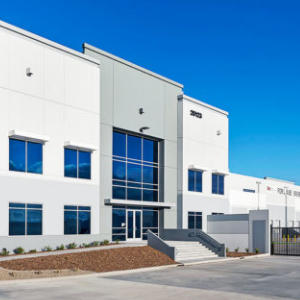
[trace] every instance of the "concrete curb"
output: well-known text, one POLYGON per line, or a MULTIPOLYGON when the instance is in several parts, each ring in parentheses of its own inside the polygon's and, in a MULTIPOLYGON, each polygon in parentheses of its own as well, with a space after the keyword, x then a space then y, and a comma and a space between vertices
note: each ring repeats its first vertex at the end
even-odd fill
POLYGON ((267 253, 268 254, 262 254, 250 256, 239 257, 233 258, 225 258, 217 260, 211 260, 195 262, 187 263, 182 264, 182 266, 191 266, 195 265, 210 264, 222 262, 226 262, 240 260, 256 259, 266 257, 271 256, 271 255, 267 253))
POLYGON ((31 283, 33 284, 41 282, 53 282, 67 280, 80 279, 108 277, 122 275, 137 273, 142 272, 147 272, 161 270, 181 266, 181 264, 173 264, 175 265, 170 265, 154 267, 135 269, 130 270, 112 271, 112 272, 94 273, 81 275, 69 276, 54 277, 42 278, 26 279, 10 280, 6 280, 0 281, 0 286, 7 285, 16 285, 24 283, 31 283))

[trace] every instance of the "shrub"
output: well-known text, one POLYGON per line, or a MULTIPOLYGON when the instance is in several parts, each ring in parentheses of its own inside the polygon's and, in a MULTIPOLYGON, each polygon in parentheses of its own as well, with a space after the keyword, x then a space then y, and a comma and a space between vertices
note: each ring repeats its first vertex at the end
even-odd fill
POLYGON ((77 245, 74 241, 73 243, 71 243, 67 245, 66 246, 67 249, 74 249, 78 246, 77 245))
POLYGON ((0 253, 1 256, 5 256, 9 255, 9 251, 5 248, 4 247, 0 253))
POLYGON ((245 248, 246 253, 249 253, 249 248, 245 248))
POLYGON ((53 250, 51 246, 50 248, 49 244, 48 246, 46 246, 43 248, 42 249, 43 253, 44 252, 52 251, 53 250))
POLYGON ((86 248, 90 247, 92 245, 90 244, 85 244, 84 242, 83 246, 86 248))
POLYGON ((238 246, 235 250, 235 253, 238 253, 239 252, 239 248, 238 246))
POLYGON ((102 243, 102 245, 108 245, 109 243, 109 241, 107 240, 103 240, 102 243))
POLYGON ((99 246, 100 242, 98 241, 93 241, 91 244, 91 246, 99 246))
POLYGON ((56 250, 64 250, 65 248, 65 247, 62 243, 61 245, 56 247, 56 250))
POLYGON ((255 250, 256 255, 257 254, 261 253, 260 252, 260 251, 257 247, 255 250))
POLYGON ((18 247, 13 250, 15 254, 22 254, 26 251, 21 247, 18 247))
POLYGON ((33 249, 29 250, 29 253, 36 253, 38 251, 36 249, 33 249))
POLYGON ((119 244, 120 240, 118 239, 116 239, 115 242, 117 244, 119 244))
POLYGON ((229 248, 227 246, 226 248, 226 253, 230 252, 229 251, 229 248))

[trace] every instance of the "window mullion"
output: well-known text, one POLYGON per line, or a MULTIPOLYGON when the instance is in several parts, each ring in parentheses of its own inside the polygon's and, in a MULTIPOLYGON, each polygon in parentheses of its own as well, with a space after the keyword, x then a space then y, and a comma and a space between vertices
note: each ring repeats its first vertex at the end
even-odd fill
POLYGON ((25 171, 26 173, 28 169, 27 165, 28 161, 27 156, 28 155, 27 146, 28 144, 26 140, 25 143, 25 171))

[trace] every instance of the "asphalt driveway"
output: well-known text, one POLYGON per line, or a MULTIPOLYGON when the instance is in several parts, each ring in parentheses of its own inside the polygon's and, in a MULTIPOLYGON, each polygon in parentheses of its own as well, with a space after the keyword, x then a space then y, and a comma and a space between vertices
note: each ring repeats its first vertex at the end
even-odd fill
POLYGON ((186 267, 180 267, 148 272, 142 272, 116 276, 66 280, 53 282, 23 283, 17 286, 5 285, 0 285, 0 299, 73 299, 148 299, 193 299, 197 297, 203 299, 228 299, 232 300, 239 299, 245 300, 272 299, 300 299, 300 257, 284 257, 274 256, 270 257, 234 261, 186 267))

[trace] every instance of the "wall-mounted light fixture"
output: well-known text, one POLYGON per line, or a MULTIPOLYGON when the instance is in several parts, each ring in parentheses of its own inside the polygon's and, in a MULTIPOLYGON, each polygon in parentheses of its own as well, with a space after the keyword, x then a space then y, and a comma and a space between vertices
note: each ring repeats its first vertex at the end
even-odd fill
POLYGON ((151 128, 149 127, 145 126, 140 128, 140 132, 143 133, 145 129, 146 130, 149 130, 151 128))
POLYGON ((221 134, 221 130, 218 130, 216 134, 218 135, 216 136, 220 136, 221 134))
POLYGON ((34 74, 33 73, 30 67, 29 67, 27 68, 26 69, 26 75, 30 77, 34 74))
POLYGON ((139 108, 139 114, 141 114, 141 115, 145 113, 143 108, 139 108))

